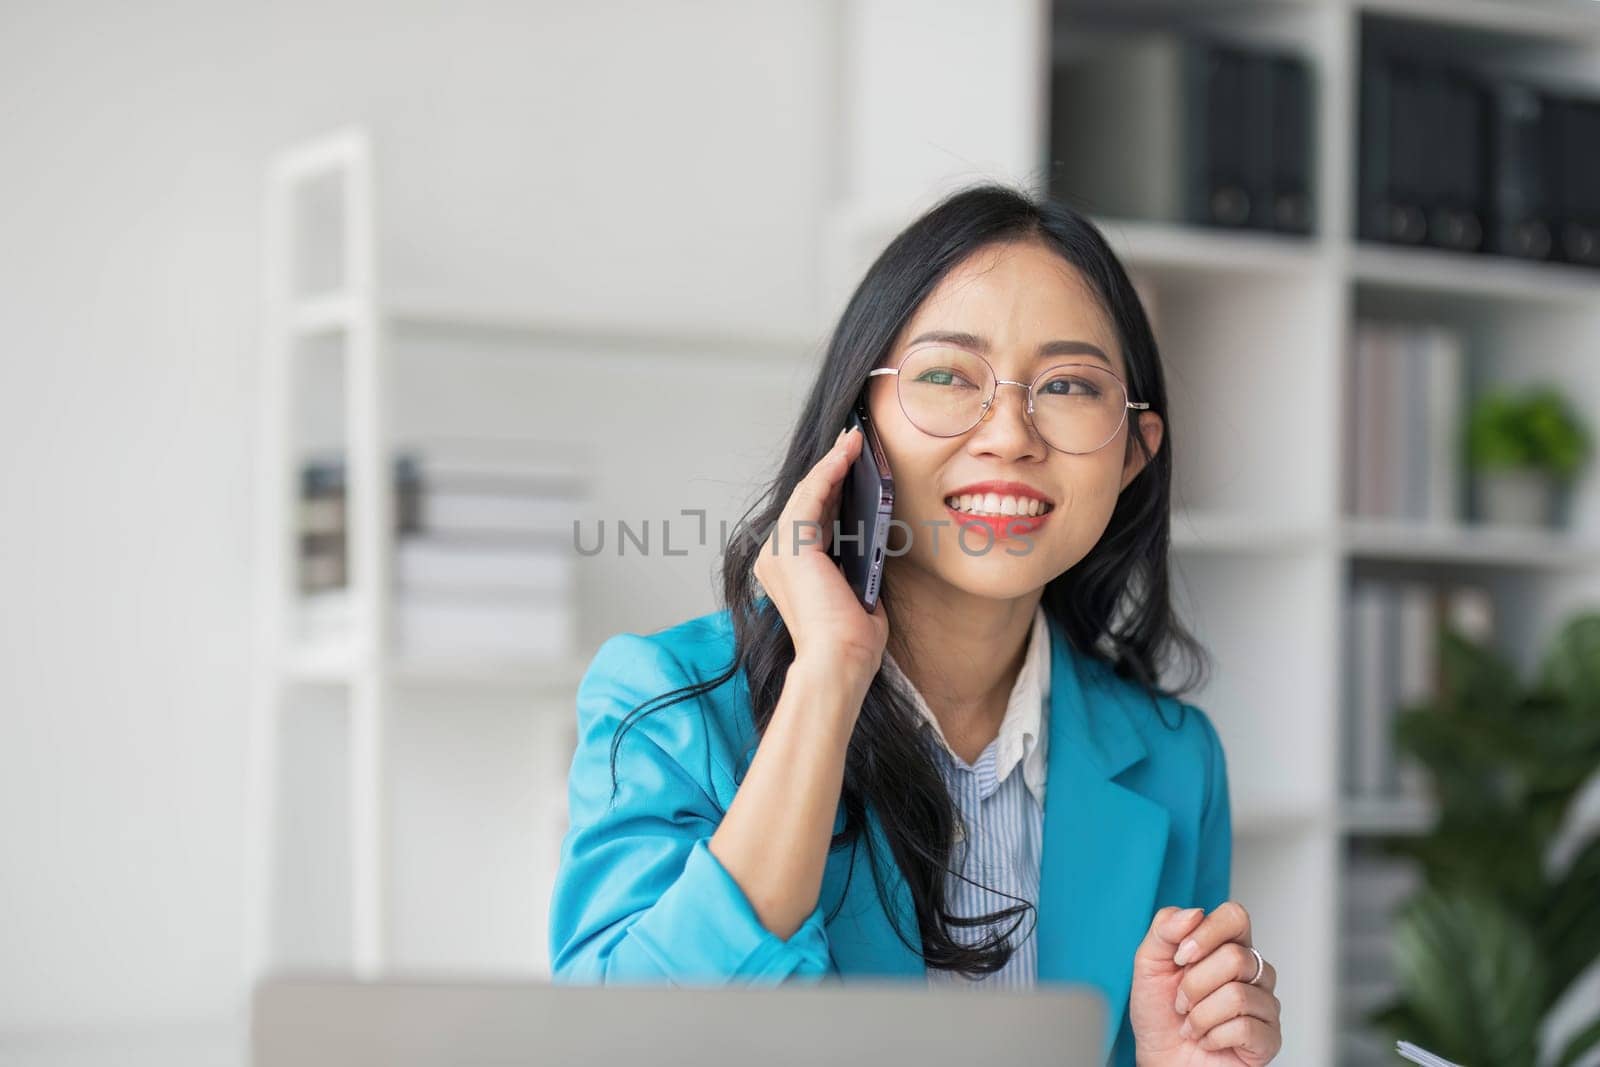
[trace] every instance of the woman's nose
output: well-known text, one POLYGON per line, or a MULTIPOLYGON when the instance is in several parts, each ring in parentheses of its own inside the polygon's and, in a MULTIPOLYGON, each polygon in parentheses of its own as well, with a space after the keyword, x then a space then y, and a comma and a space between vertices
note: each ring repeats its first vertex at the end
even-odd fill
POLYGON ((1014 387, 1019 389, 1016 400, 1018 417, 1025 423, 1030 421, 1028 410, 1029 390, 1027 384, 1008 380, 1000 380, 996 385, 994 394, 980 419, 980 423, 990 421, 1001 402, 1001 398, 1008 387, 1014 387))
POLYGON ((1002 380, 997 383, 995 393, 979 421, 979 427, 987 437, 998 432, 1008 438, 1019 434, 1024 443, 1023 450, 1043 444, 1028 412, 1029 390, 1027 384, 1002 380), (1014 404, 1014 412, 995 421, 995 414, 1003 402, 1014 404), (1016 392, 1015 401, 1002 401, 1003 393, 1016 392))

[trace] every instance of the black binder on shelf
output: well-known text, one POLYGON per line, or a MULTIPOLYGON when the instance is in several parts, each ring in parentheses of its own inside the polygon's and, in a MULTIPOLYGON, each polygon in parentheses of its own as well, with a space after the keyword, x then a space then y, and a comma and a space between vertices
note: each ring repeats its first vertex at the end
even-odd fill
POLYGON ((1415 66, 1377 53, 1365 48, 1360 73, 1360 146, 1357 219, 1359 236, 1376 241, 1405 244, 1422 244, 1427 232, 1424 148, 1417 136, 1422 101, 1423 76, 1415 66))
POLYGON ((1387 53, 1380 47, 1368 45, 1361 65, 1358 235, 1370 240, 1411 245, 1423 244, 1459 251, 1480 251, 1486 242, 1487 157, 1485 127, 1488 102, 1485 87, 1467 72, 1387 53))
POLYGON ((1366 240, 1600 266, 1600 97, 1543 85, 1541 74, 1512 74, 1474 66, 1408 24, 1363 18, 1359 94, 1359 171, 1355 217, 1357 236, 1366 240))
POLYGON ((1560 162, 1559 195, 1555 242, 1559 258, 1570 263, 1600 267, 1600 99, 1563 98, 1553 107, 1560 162))
POLYGON ((1499 254, 1536 260, 1549 259, 1554 254, 1553 197, 1556 132, 1550 119, 1547 97, 1531 86, 1515 82, 1504 82, 1491 89, 1487 125, 1490 187, 1488 249, 1499 254))
POLYGON ((1206 38, 1169 33, 1139 33, 1114 37, 1052 70, 1050 194, 1095 214, 1199 225, 1310 233, 1314 214, 1312 128, 1313 94, 1308 63, 1298 56, 1258 51, 1206 38))
POLYGON ((1305 61, 1295 57, 1269 56, 1259 61, 1267 70, 1270 111, 1267 126, 1270 142, 1268 151, 1269 181, 1267 203, 1270 213, 1264 224, 1269 228, 1308 235, 1312 230, 1312 157, 1311 132, 1314 103, 1309 68, 1305 61))
POLYGON ((1248 58, 1231 48, 1190 41, 1183 43, 1191 106, 1181 111, 1183 124, 1192 127, 1187 139, 1193 147, 1183 167, 1186 208, 1181 221, 1223 226, 1257 225, 1267 209, 1260 194, 1265 184, 1263 161, 1250 130, 1259 130, 1262 120, 1257 110, 1263 101, 1262 86, 1253 83, 1248 58))
POLYGON ((1427 149, 1424 159, 1423 197, 1427 243, 1439 248, 1469 252, 1482 250, 1484 234, 1485 154, 1482 147, 1485 118, 1485 93, 1478 81, 1466 72, 1445 68, 1424 71, 1421 92, 1420 134, 1427 149))

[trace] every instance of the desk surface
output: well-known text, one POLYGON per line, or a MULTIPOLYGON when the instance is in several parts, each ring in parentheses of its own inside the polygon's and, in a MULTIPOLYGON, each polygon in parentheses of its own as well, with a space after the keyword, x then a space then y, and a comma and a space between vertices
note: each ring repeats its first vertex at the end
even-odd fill
POLYGON ((1105 1015, 1104 1001, 1094 990, 1046 987, 1026 992, 979 991, 894 984, 823 983, 774 987, 567 986, 532 982, 464 983, 276 978, 257 986, 252 1011, 252 1063, 257 1067, 439 1067, 482 1067, 518 1064, 648 1064, 661 1067, 795 1067, 825 1063, 853 1067, 916 1063, 920 1067, 985 1067, 1002 1058, 1007 1067, 1099 1067, 1105 1015))

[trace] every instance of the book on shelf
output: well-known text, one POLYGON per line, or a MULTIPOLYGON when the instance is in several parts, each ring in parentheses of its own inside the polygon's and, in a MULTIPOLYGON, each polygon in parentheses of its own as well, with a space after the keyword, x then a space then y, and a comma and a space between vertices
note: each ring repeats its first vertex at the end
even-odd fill
MULTIPOLYGON (((1369 841, 1353 845, 1341 879, 1341 928, 1352 936, 1369 938, 1386 933, 1395 910, 1421 886, 1421 876, 1414 863, 1388 856, 1374 848, 1369 841)), ((1359 947, 1371 949, 1370 940, 1359 947)))
POLYGON ((1464 454, 1463 425, 1465 374, 1463 343, 1458 333, 1446 327, 1423 323, 1398 323, 1361 320, 1354 325, 1351 342, 1345 421, 1348 472, 1346 507, 1353 516, 1454 523, 1462 512, 1464 454))
POLYGON ((575 646, 570 598, 537 594, 461 595, 410 590, 396 600, 394 640, 396 653, 412 662, 545 662, 563 660, 571 656, 575 646))
POLYGON ((1339 1062, 1352 1064, 1392 1062, 1385 1040, 1365 1021, 1372 1010, 1388 1002, 1399 991, 1392 958, 1392 921, 1398 909, 1422 884, 1420 873, 1413 863, 1384 856, 1364 842, 1353 845, 1340 880, 1339 965, 1337 1008, 1347 1045, 1339 1062))
MULTIPOLYGON (((305 595, 344 587, 349 581, 347 480, 345 460, 341 454, 320 454, 308 456, 301 464, 296 537, 299 588, 305 595)), ((394 459, 392 489, 395 512, 395 532, 401 535, 418 530, 419 484, 416 467, 404 454, 394 459)))
POLYGON ((582 457, 562 447, 535 442, 436 440, 409 446, 420 480, 419 531, 396 546, 396 650, 415 661, 552 661, 570 657, 575 646, 576 556, 571 540, 572 525, 587 496, 588 479, 582 457))
POLYGON ((421 505, 421 525, 426 534, 490 540, 521 535, 557 540, 564 535, 570 545, 578 498, 540 495, 516 489, 483 486, 472 490, 429 486, 423 491, 421 505))
MULTIPOLYGON (((408 451, 395 459, 396 533, 402 546, 411 538, 428 538, 432 549, 422 552, 436 568, 442 555, 465 555, 474 541, 484 546, 490 560, 525 565, 527 556, 556 554, 571 546, 573 522, 585 498, 585 478, 570 461, 527 455, 515 461, 501 453, 476 462, 455 452, 408 451)), ((308 592, 343 586, 348 580, 348 521, 344 460, 336 456, 311 458, 303 464, 297 534, 301 590, 308 592)))
POLYGON ((1349 800, 1425 802, 1429 788, 1423 768, 1395 753, 1394 734, 1398 712, 1433 702, 1441 691, 1439 644, 1441 630, 1447 626, 1478 642, 1492 640, 1493 605, 1486 590, 1476 586, 1439 586, 1429 582, 1362 578, 1353 583, 1346 612, 1346 704, 1343 734, 1343 787, 1349 800))
POLYGON ((572 524, 587 498, 589 477, 584 457, 563 446, 521 442, 437 440, 411 444, 408 449, 420 479, 419 530, 422 534, 486 540, 502 538, 532 540, 554 545, 558 534, 571 539, 572 524))
MULTIPOLYGON (((393 550, 391 634, 394 654, 414 663, 547 663, 569 657, 575 645, 576 566, 571 527, 586 496, 588 478, 578 457, 559 447, 526 442, 450 440, 407 444, 395 460, 397 519, 393 550)), ((310 460, 302 472, 300 638, 313 644, 334 645, 350 634, 354 620, 348 586, 345 475, 341 456, 310 460)))
POLYGON ((576 579, 576 556, 566 541, 454 539, 446 536, 420 535, 403 539, 396 548, 396 587, 401 590, 452 590, 460 592, 482 592, 509 591, 571 595, 576 579))

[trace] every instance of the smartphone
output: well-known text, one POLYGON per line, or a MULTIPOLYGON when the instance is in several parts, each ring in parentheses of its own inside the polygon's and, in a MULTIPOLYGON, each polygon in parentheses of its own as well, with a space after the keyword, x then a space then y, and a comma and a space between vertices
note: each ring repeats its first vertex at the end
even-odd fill
POLYGON ((877 603, 893 504, 893 478, 887 459, 866 411, 858 405, 847 420, 847 428, 862 430, 863 443, 843 482, 836 530, 830 550, 864 610, 871 612, 877 603))

